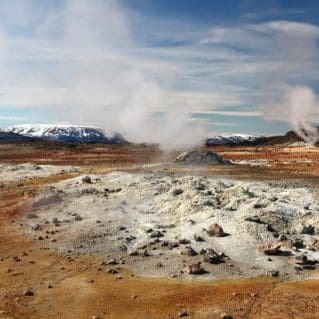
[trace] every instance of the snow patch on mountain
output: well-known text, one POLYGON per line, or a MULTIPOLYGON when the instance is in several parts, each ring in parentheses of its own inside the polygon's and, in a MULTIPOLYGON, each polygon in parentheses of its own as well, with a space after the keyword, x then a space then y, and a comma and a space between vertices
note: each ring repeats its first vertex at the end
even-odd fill
POLYGON ((87 142, 95 142, 110 143, 121 144, 127 142, 125 138, 120 134, 115 132, 107 132, 97 127, 80 126, 72 125, 57 125, 35 124, 27 124, 23 125, 19 125, 7 127, 4 131, 18 134, 29 137, 38 138, 45 140, 55 141, 70 142, 76 142, 80 143, 87 142))
POLYGON ((231 144, 236 145, 248 142, 253 142, 260 138, 265 136, 258 135, 240 134, 222 134, 224 135, 220 135, 209 138, 206 141, 206 145, 226 145, 231 144))

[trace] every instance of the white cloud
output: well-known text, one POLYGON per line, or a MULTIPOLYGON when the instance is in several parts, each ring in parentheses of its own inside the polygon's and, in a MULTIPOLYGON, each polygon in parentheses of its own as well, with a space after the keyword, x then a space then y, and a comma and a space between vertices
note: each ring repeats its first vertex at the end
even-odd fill
POLYGON ((214 27, 206 30, 173 22, 151 21, 152 29, 146 30, 139 15, 120 5, 120 1, 110 0, 66 0, 61 6, 54 2, 50 6, 31 0, 19 5, 22 1, 14 1, 0 4, 0 107, 35 107, 47 110, 61 121, 89 123, 119 130, 132 139, 168 143, 173 134, 181 136, 180 145, 188 140, 195 143, 204 135, 205 127, 192 130, 186 129, 192 113, 206 113, 242 116, 260 116, 260 111, 257 107, 248 112, 242 110, 258 101, 259 87, 269 80, 285 78, 301 81, 319 78, 316 45, 319 29, 316 25, 290 21, 270 21, 264 23, 214 27), (132 28, 132 22, 143 25, 138 30, 150 38, 137 41, 136 28, 132 28), (151 37, 154 32, 164 44, 167 39, 168 45, 153 46, 151 37), (238 106, 238 111, 227 111, 228 107, 238 106), (166 115, 159 118, 153 115, 164 111, 166 115), (181 45, 170 45, 175 39, 181 45), (163 126, 168 131, 163 133, 163 126))
POLYGON ((7 35, 0 38, 6 43, 0 48, 8 48, 1 56, 1 66, 3 70, 0 76, 0 105, 15 107, 33 107, 46 108, 61 121, 94 123, 112 129, 121 130, 130 140, 160 142, 167 146, 178 146, 197 143, 204 135, 201 128, 192 127, 192 131, 188 129, 190 112, 186 101, 182 101, 182 96, 174 95, 171 86, 176 77, 176 69, 173 64, 140 55, 143 49, 134 39, 131 33, 130 23, 131 15, 116 1, 103 1, 67 0, 65 6, 55 7, 41 13, 39 17, 34 18, 27 16, 36 8, 32 2, 21 12, 14 6, 5 6, 10 13, 10 23, 17 19, 17 24, 13 27, 27 26, 22 34, 13 34, 11 24, 2 24, 1 29, 2 33, 7 35), (165 108, 165 116, 158 118, 154 117, 154 113, 165 108), (46 21, 40 26, 33 25, 33 19, 46 21))

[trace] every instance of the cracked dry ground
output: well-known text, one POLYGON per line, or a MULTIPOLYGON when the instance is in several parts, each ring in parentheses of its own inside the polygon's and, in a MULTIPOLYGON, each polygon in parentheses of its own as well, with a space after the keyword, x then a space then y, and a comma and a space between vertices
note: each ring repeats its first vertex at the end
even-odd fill
POLYGON ((134 276, 126 270, 121 270, 116 274, 108 274, 105 266, 101 266, 100 259, 94 256, 81 256, 70 259, 47 249, 46 241, 31 241, 24 236, 19 225, 20 217, 28 211, 28 202, 44 185, 74 176, 69 174, 59 175, 20 183, 13 183, 9 186, 0 189, 0 208, 1 212, 0 229, 0 318, 91 318, 95 315, 99 318, 178 318, 179 311, 186 311, 190 318, 219 318, 224 313, 230 314, 235 318, 319 318, 319 280, 312 280, 295 282, 269 278, 262 278, 251 280, 216 281, 204 282, 181 281, 176 279, 142 278, 134 276), (25 296, 24 291, 32 289, 34 296, 25 296))

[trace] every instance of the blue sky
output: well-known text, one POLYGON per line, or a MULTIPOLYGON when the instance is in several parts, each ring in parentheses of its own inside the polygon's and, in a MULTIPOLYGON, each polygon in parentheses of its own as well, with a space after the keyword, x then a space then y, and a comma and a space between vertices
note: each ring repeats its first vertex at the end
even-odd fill
POLYGON ((163 127, 170 127, 176 120, 178 128, 191 130, 202 126, 208 136, 220 132, 275 134, 284 132, 292 128, 298 129, 319 122, 317 96, 319 81, 318 43, 319 39, 319 1, 275 0, 262 1, 246 0, 241 1, 185 0, 181 1, 163 0, 60 0, 56 1, 42 0, 0 1, 0 126, 27 123, 87 123, 123 131, 133 137, 141 138, 139 131, 144 130, 146 135, 159 136, 163 127), (157 126, 158 120, 154 119, 158 113, 165 113, 165 122, 157 126))

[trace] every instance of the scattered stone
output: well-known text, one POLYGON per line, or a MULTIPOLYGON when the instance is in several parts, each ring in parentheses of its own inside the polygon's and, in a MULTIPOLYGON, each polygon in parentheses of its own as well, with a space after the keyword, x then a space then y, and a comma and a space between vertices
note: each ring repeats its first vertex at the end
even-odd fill
POLYGON ((80 215, 76 214, 74 218, 75 221, 82 221, 83 219, 80 215))
POLYGON ((197 254, 197 253, 191 246, 187 246, 181 253, 185 255, 192 256, 196 256, 197 254))
POLYGON ((39 224, 36 224, 32 226, 31 230, 36 231, 43 229, 41 228, 43 227, 39 224))
POLYGON ((117 274, 118 272, 116 269, 112 268, 111 268, 106 271, 106 272, 110 274, 117 274))
POLYGON ((299 238, 296 238, 292 240, 291 243, 292 246, 297 249, 301 249, 304 248, 305 245, 304 244, 303 240, 299 238))
POLYGON ((175 189, 172 191, 172 195, 176 196, 182 194, 183 192, 183 190, 181 189, 175 189))
POLYGON ((28 289, 24 291, 23 294, 25 296, 34 296, 34 292, 30 289, 28 289))
POLYGON ((169 241, 165 240, 163 240, 162 242, 161 240, 160 246, 163 247, 168 247, 169 245, 169 241))
POLYGON ((92 180, 90 176, 86 175, 88 176, 83 176, 82 178, 82 182, 85 183, 92 184, 92 180))
POLYGON ((206 233, 210 236, 219 237, 223 237, 227 235, 224 231, 222 227, 218 224, 216 223, 211 225, 206 229, 206 233))
POLYGON ((263 244, 261 248, 262 248, 263 252, 267 255, 274 255, 278 254, 280 250, 281 244, 271 242, 267 242, 263 244))
POLYGON ((194 274, 198 275, 207 273, 206 272, 205 269, 201 266, 201 262, 197 262, 197 263, 192 264, 187 267, 186 272, 190 274, 194 274))
POLYGON ((60 222, 57 217, 55 217, 52 219, 52 223, 56 225, 59 224, 60 224, 60 222))
POLYGON ((204 237, 199 236, 201 235, 195 234, 194 235, 194 240, 198 242, 203 242, 206 241, 202 238, 204 237))
POLYGON ((271 270, 270 272, 269 270, 269 275, 272 277, 278 277, 279 275, 279 271, 277 270, 271 270))
POLYGON ((315 227, 311 225, 303 225, 303 227, 301 231, 302 234, 307 234, 311 235, 315 234, 315 227))
POLYGON ((180 244, 185 245, 190 243, 190 240, 184 239, 180 239, 179 242, 180 244))
POLYGON ((92 194, 97 194, 99 193, 97 189, 94 187, 90 187, 83 189, 81 192, 81 194, 85 195, 92 194))
POLYGON ((315 270, 316 268, 316 266, 312 264, 305 264, 307 265, 303 265, 302 268, 306 270, 315 270))
POLYGON ((146 249, 142 251, 139 255, 143 257, 147 257, 150 256, 150 255, 146 249))
POLYGON ((154 231, 152 231, 149 236, 151 237, 149 238, 159 238, 164 236, 162 232, 158 230, 154 231))
POLYGON ((129 236, 124 239, 128 242, 130 242, 136 239, 136 237, 132 235, 129 236))
POLYGON ((168 247, 169 250, 171 250, 175 248, 179 247, 179 243, 177 242, 169 242, 167 247, 168 247))
POLYGON ((106 264, 111 265, 116 265, 119 263, 115 260, 117 259, 112 259, 106 264))
POLYGON ((295 262, 297 265, 301 265, 305 266, 306 265, 310 265, 312 266, 318 263, 318 260, 312 259, 308 259, 308 257, 307 256, 303 254, 304 255, 296 256, 295 258, 295 262))
POLYGON ((210 248, 207 248, 203 256, 203 260, 206 262, 213 264, 217 264, 225 262, 223 256, 223 255, 217 253, 217 252, 210 248))
POLYGON ((188 312, 183 310, 184 311, 179 311, 177 315, 179 316, 177 317, 184 317, 189 316, 189 313, 188 312))
POLYGON ((287 236, 284 234, 280 234, 278 238, 279 241, 284 241, 288 240, 287 236))

